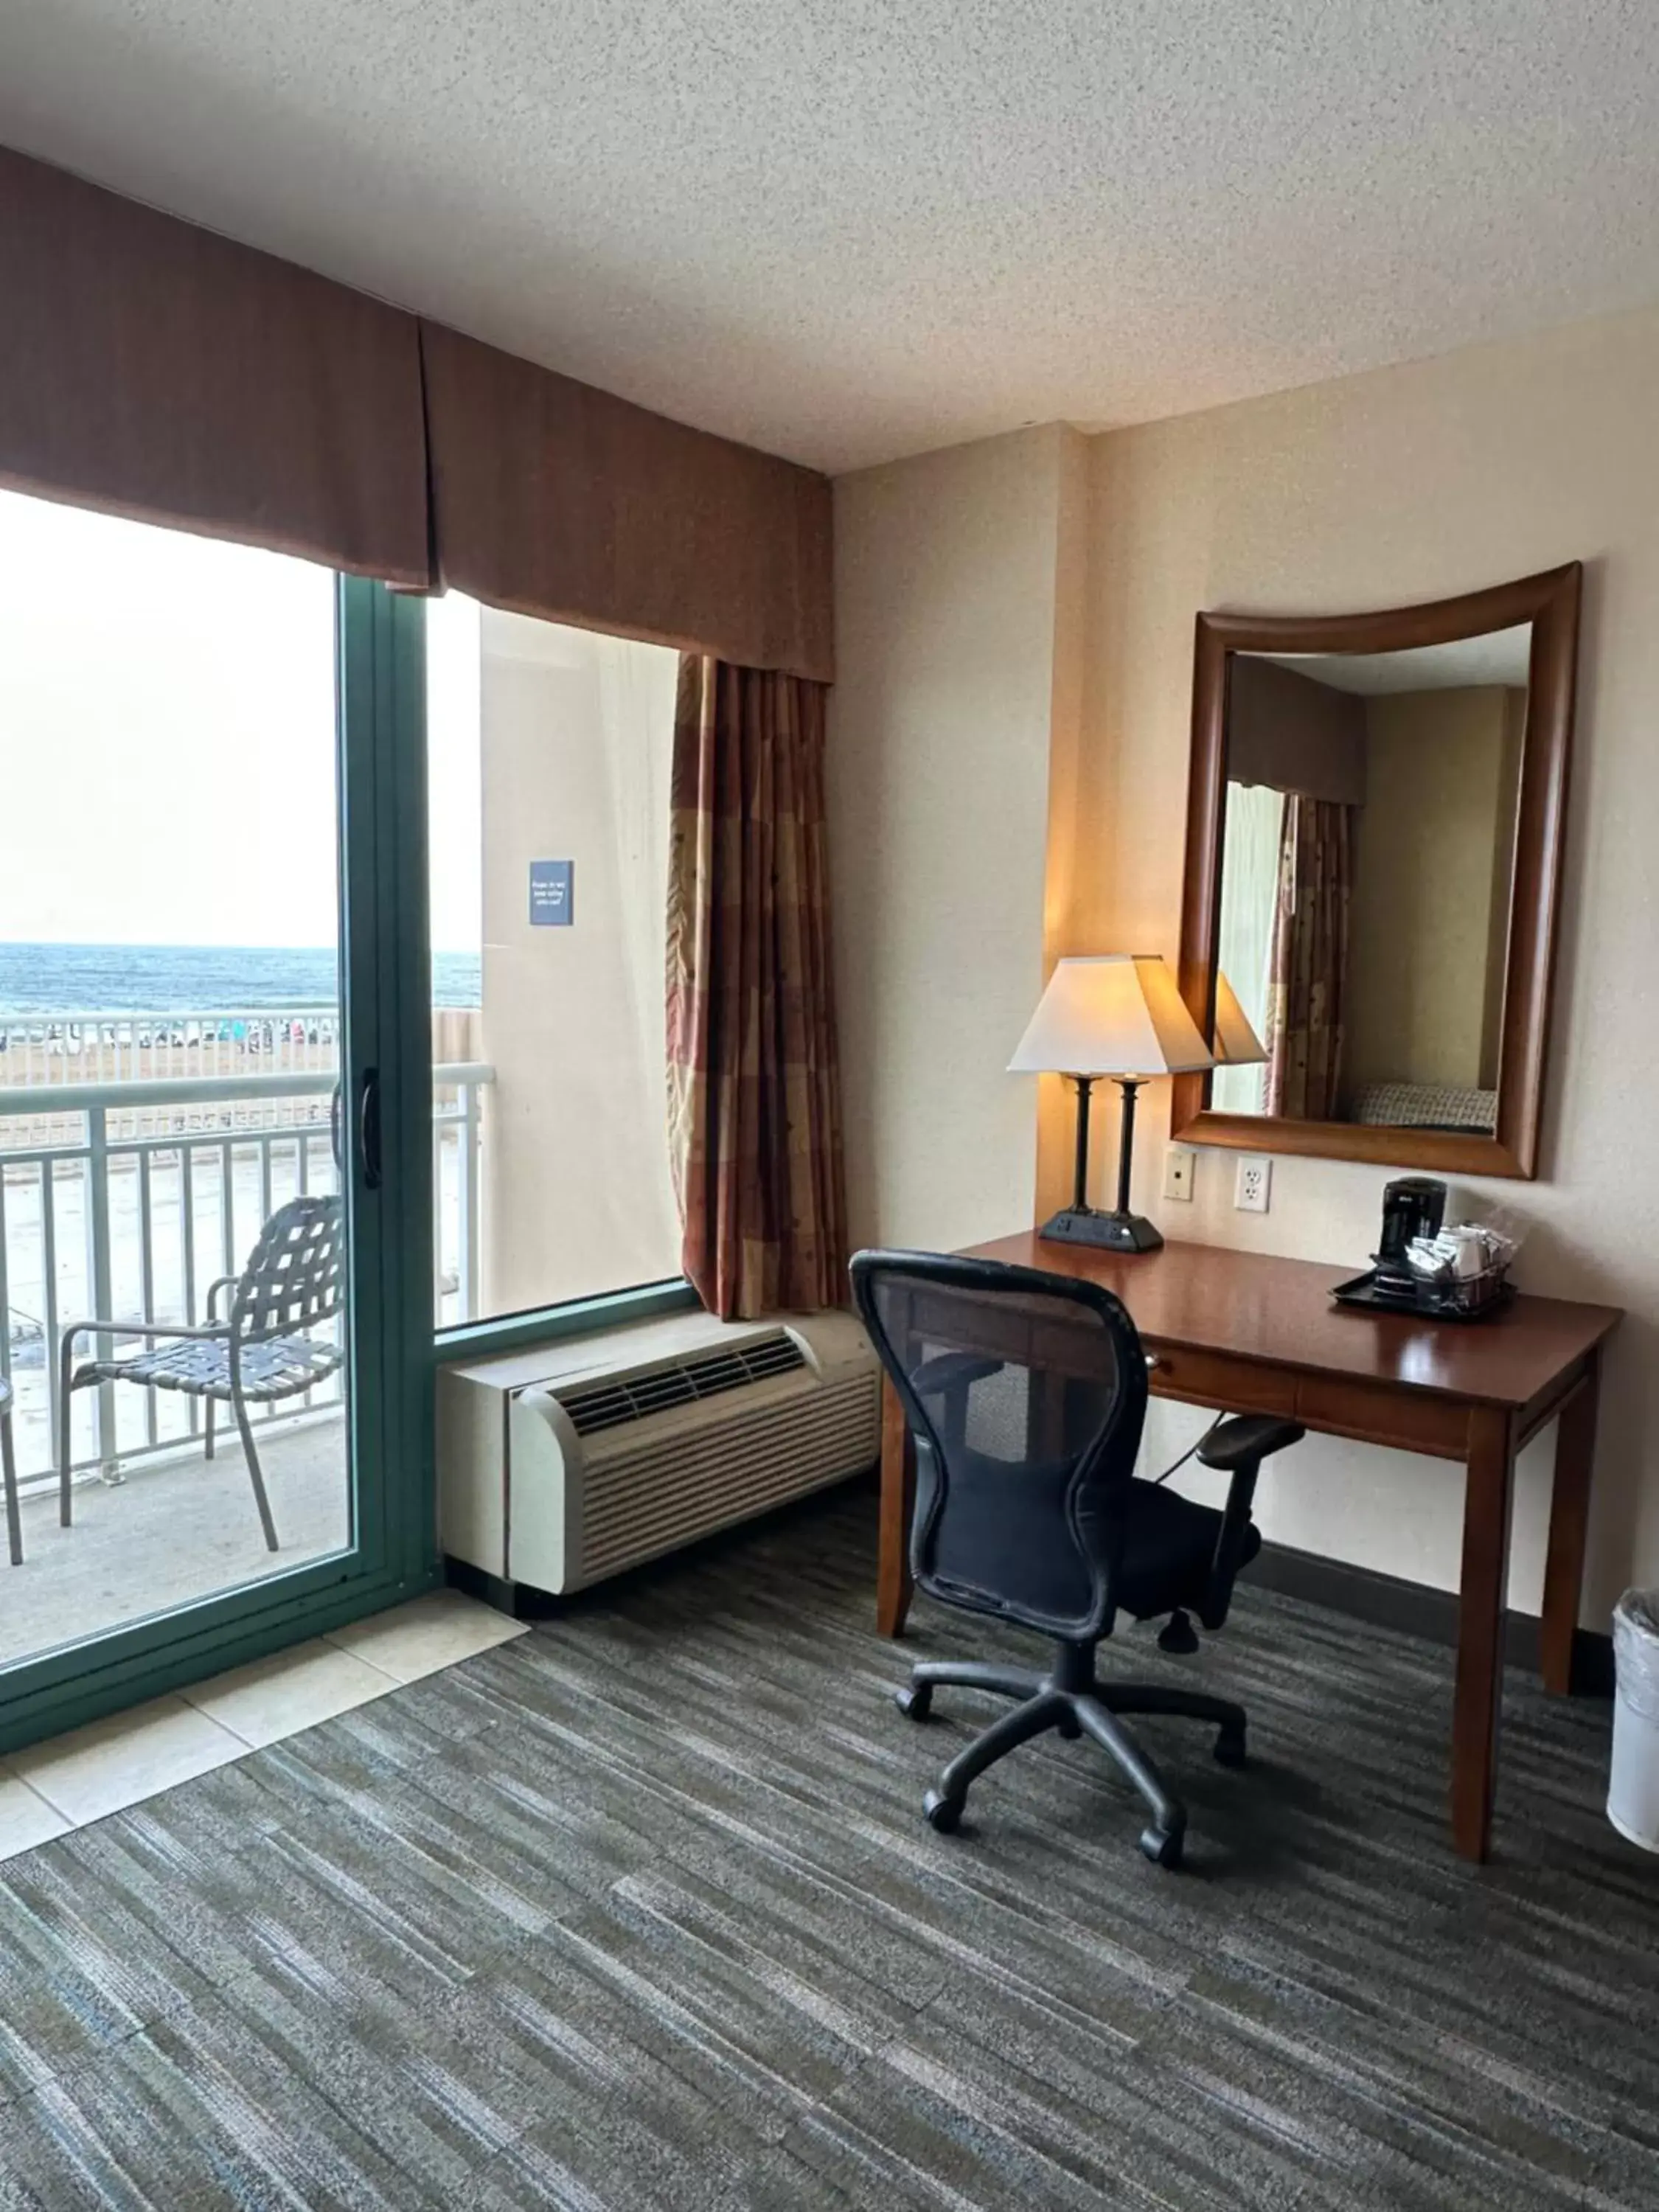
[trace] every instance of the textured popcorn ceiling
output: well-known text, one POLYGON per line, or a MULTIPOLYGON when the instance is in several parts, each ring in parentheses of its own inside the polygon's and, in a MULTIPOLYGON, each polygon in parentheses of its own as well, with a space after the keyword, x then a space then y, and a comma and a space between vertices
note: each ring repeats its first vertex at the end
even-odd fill
POLYGON ((671 413, 825 467, 842 468, 1058 416, 1091 425, 1145 420, 1659 297, 1659 14, 1651 0, 746 0, 619 6, 600 0, 0 0, 0 139, 336 275, 671 413))

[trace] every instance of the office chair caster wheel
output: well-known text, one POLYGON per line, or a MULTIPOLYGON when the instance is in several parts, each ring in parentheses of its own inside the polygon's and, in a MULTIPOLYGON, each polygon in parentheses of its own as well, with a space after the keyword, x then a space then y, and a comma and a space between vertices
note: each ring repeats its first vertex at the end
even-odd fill
POLYGON ((924 1815, 929 1825, 938 1832, 950 1834, 956 1832, 958 1827, 963 1808, 960 1802, 947 1798, 937 1790, 928 1790, 923 1801, 924 1815))
POLYGON ((931 1716, 932 1684, 925 1683, 908 1685, 895 1692, 894 1700, 899 1711, 915 1721, 925 1723, 931 1716))
POLYGON ((1170 1870, 1178 1869, 1182 1863, 1184 1833, 1180 1830, 1169 1831, 1149 1826, 1139 1834, 1139 1846, 1144 1855, 1155 1864, 1170 1870))
POLYGON ((1200 1642, 1188 1614, 1178 1607, 1170 1615, 1157 1638, 1158 1647, 1166 1653, 1182 1656, 1194 1655, 1200 1649, 1200 1642))
POLYGON ((1234 1729, 1224 1727, 1218 1734, 1214 1746, 1213 1755, 1217 1762, 1228 1768, 1241 1769, 1247 1765, 1247 1749, 1245 1732, 1243 1728, 1234 1729))

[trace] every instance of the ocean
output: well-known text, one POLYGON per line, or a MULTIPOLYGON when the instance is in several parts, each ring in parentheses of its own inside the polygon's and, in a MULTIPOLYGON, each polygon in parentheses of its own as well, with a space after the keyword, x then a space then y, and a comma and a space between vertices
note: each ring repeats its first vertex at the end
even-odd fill
MULTIPOLYGON (((171 945, 54 944, 0 942, 0 1014, 225 1012, 325 1004, 337 1000, 337 962, 333 948, 228 948, 171 945)), ((434 951, 433 1004, 442 1006, 477 1006, 481 1001, 481 957, 475 952, 434 951)))

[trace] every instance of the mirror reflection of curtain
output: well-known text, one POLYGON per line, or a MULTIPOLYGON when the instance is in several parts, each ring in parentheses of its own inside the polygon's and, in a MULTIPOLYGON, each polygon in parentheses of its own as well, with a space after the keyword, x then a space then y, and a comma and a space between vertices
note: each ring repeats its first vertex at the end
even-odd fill
POLYGON ((1352 878, 1352 809, 1336 801, 1291 796, 1284 811, 1279 872, 1279 895, 1273 923, 1267 1042, 1266 1111, 1291 1118, 1328 1121, 1338 1116, 1352 878))
MULTIPOLYGON (((1226 795, 1218 960, 1256 1036, 1267 1036, 1272 942, 1277 903, 1285 794, 1269 786, 1229 783, 1226 795)), ((1266 1068, 1261 1064, 1218 1067, 1212 1081, 1211 1104, 1220 1112, 1260 1113, 1263 1107, 1266 1068)))

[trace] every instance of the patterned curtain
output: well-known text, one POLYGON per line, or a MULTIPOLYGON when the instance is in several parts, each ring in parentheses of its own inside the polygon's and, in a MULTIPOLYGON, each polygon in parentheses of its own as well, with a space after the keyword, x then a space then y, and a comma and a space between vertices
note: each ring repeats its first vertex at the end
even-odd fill
POLYGON ((1337 1114, 1344 1034, 1344 993, 1348 951, 1351 879, 1351 809, 1341 803, 1295 795, 1285 805, 1281 837, 1278 893, 1273 933, 1267 1017, 1266 1111, 1291 1118, 1326 1121, 1337 1114))
POLYGON ((709 1310, 725 1318, 821 1308, 845 1301, 846 1212, 827 884, 823 760, 826 687, 806 679, 687 654, 681 658, 672 783, 667 982, 670 1135, 684 1234, 684 1271, 709 1310))

